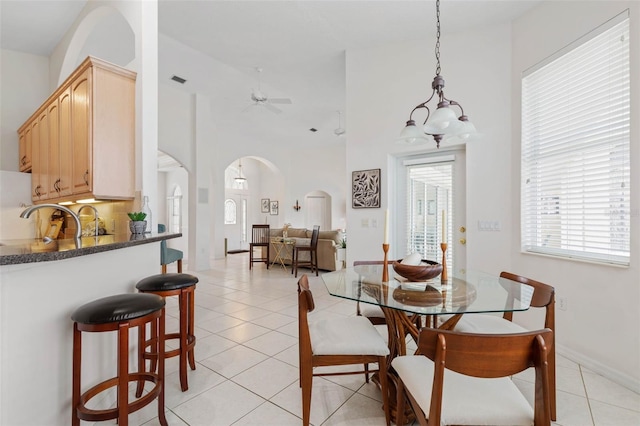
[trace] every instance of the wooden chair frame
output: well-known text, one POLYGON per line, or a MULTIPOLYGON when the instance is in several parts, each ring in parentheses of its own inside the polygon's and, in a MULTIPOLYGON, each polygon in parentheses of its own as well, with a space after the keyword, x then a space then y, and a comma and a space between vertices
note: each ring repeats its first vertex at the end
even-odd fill
POLYGON ((380 384, 383 400, 383 406, 387 426, 391 425, 390 420, 387 369, 387 357, 371 355, 317 355, 313 354, 309 330, 308 313, 312 312, 315 308, 313 297, 309 287, 308 278, 305 273, 298 281, 299 327, 299 349, 300 383, 302 390, 303 426, 309 426, 310 416, 312 385, 313 377, 322 376, 331 376, 361 374, 365 374, 366 382, 368 382, 368 374, 379 371, 380 384), (313 373, 314 367, 347 365, 352 364, 364 364, 364 370, 332 373, 313 373), (368 370, 368 363, 378 363, 378 370, 368 370))
POLYGON ((270 226, 271 225, 265 224, 253 224, 252 227, 252 240, 249 245, 250 259, 250 270, 254 262, 265 262, 268 270, 269 266, 270 226), (258 247, 266 247, 266 256, 264 257, 254 258, 254 248, 258 247))
POLYGON ((466 333, 428 328, 423 328, 420 333, 417 352, 434 361, 434 374, 432 380, 432 389, 429 413, 425 413, 405 386, 402 380, 398 380, 397 397, 397 424, 404 425, 405 394, 409 401, 421 426, 441 425, 442 394, 445 368, 469 376, 485 378, 507 377, 525 370, 531 367, 535 368, 534 426, 550 426, 549 381, 547 355, 553 340, 553 332, 549 329, 507 335, 466 333))
POLYGON ((299 266, 306 266, 310 267, 312 273, 315 271, 316 276, 318 276, 318 271, 317 248, 318 243, 320 226, 316 225, 313 228, 312 234, 311 241, 309 246, 294 246, 293 259, 292 264, 293 262, 292 272, 297 279, 297 270, 299 266), (308 251, 310 255, 310 258, 308 262, 299 262, 299 253, 302 251, 308 251))

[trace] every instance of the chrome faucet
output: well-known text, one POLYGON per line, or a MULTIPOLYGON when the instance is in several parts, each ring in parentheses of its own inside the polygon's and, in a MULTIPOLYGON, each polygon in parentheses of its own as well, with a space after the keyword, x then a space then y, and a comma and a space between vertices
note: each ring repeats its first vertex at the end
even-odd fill
POLYGON ((76 230, 74 240, 76 248, 81 248, 81 224, 78 215, 67 207, 56 204, 41 204, 39 205, 34 205, 24 210, 20 215, 21 218, 29 218, 32 212, 39 209, 44 208, 52 208, 56 209, 61 210, 71 215, 74 221, 76 226, 76 230))
POLYGON ((99 234, 98 230, 99 228, 99 214, 97 210, 94 206, 88 204, 84 204, 78 211, 78 213, 77 214, 79 218, 81 212, 84 208, 88 208, 92 209, 94 213, 95 225, 95 236, 97 237, 99 234))

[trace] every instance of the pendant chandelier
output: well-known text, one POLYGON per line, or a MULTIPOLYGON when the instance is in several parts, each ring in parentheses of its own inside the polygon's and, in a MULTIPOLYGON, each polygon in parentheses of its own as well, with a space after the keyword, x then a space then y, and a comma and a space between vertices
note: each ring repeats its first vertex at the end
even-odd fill
POLYGON ((242 170, 241 159, 239 159, 238 164, 238 174, 236 178, 234 179, 236 183, 241 185, 245 183, 247 180, 246 178, 242 176, 242 170))
POLYGON ((440 58, 440 0, 436 0, 437 29, 437 39, 435 47, 435 55, 437 63, 435 76, 432 83, 432 93, 429 99, 416 106, 411 112, 405 127, 398 138, 398 142, 409 144, 417 144, 424 143, 429 140, 428 136, 432 136, 438 149, 442 139, 458 138, 463 141, 476 133, 475 127, 468 119, 461 105, 456 101, 446 98, 444 92, 445 81, 441 75, 440 58), (417 127, 412 115, 418 109, 426 109, 427 116, 422 126, 417 127), (427 105, 432 99, 437 102, 435 110, 427 105), (460 108, 460 116, 456 115, 452 108, 454 106, 460 108))

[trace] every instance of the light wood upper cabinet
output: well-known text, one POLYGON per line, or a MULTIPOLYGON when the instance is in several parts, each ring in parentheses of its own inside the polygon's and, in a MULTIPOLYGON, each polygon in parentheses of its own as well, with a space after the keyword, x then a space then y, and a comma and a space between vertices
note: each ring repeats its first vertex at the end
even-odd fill
POLYGON ((32 152, 33 156, 32 163, 32 201, 45 201, 49 199, 48 172, 48 167, 49 163, 48 152, 49 130, 47 109, 46 108, 39 111, 35 120, 31 123, 32 145, 32 152))
POLYGON ((73 154, 72 183, 72 191, 74 194, 81 193, 89 193, 92 189, 92 160, 90 138, 90 77, 90 69, 87 69, 74 80, 71 85, 71 103, 73 154))
MULTIPOLYGON (((50 154, 50 175, 53 180, 53 188, 61 198, 72 194, 72 149, 71 126, 71 89, 67 88, 60 96, 56 102, 58 111, 58 126, 57 131, 56 148, 52 147, 50 154)), ((51 117, 51 106, 49 113, 51 117)))
POLYGON ((49 202, 72 201, 90 198, 106 200, 134 199, 135 186, 135 73, 104 61, 89 56, 54 93, 45 103, 19 130, 21 156, 27 156, 27 149, 33 150, 32 180, 34 192, 32 198, 34 203, 44 202, 47 197, 49 202), (47 117, 46 130, 42 130, 41 111, 47 117), (38 129, 38 137, 34 136, 34 124, 38 129))
POLYGON ((32 146, 31 129, 23 126, 23 130, 19 131, 19 172, 30 172, 32 165, 32 146))

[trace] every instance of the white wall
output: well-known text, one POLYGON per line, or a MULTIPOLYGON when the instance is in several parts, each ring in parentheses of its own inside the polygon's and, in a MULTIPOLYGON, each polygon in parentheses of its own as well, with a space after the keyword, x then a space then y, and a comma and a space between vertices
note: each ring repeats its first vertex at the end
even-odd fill
POLYGON ((640 271, 640 235, 637 231, 640 226, 640 189, 637 184, 640 180, 640 94, 637 77, 640 73, 640 26, 640 4, 633 1, 611 2, 546 2, 515 22, 513 26, 513 61, 511 69, 513 117, 512 138, 514 142, 511 156, 513 185, 509 212, 513 218, 511 232, 512 271, 552 284, 556 289, 556 300, 560 297, 567 299, 567 311, 556 310, 558 350, 636 391, 640 391, 640 271), (571 261, 520 253, 519 219, 520 215, 520 189, 518 184, 520 171, 520 99, 520 80, 522 72, 628 8, 631 12, 631 162, 631 195, 632 203, 631 230, 631 265, 626 268, 571 261))
MULTIPOLYGON (((255 182, 249 183, 258 194, 255 200, 249 200, 250 222, 264 223, 265 215, 260 212, 260 198, 270 198, 280 201, 280 214, 276 216, 268 215, 267 220, 273 228, 297 220, 292 207, 297 199, 302 199, 306 193, 316 190, 329 192, 334 202, 334 215, 344 218, 344 202, 348 188, 343 185, 345 170, 345 147, 340 144, 316 148, 301 148, 298 139, 283 140, 279 145, 265 143, 260 137, 246 137, 237 132, 234 125, 225 121, 217 114, 229 101, 219 97, 216 86, 200 88, 190 85, 189 81, 183 86, 160 84, 160 96, 163 101, 159 104, 160 126, 171 130, 167 133, 161 130, 159 134, 159 148, 180 160, 186 166, 202 161, 201 166, 189 172, 197 174, 197 187, 206 190, 209 195, 207 214, 201 214, 201 218, 195 219, 199 232, 205 220, 211 227, 210 257, 217 258, 223 257, 224 237, 223 204, 225 199, 224 174, 226 167, 239 158, 251 157, 265 162, 272 173, 264 174, 265 180, 260 181, 258 190, 255 182), (210 109, 203 117, 196 104, 188 110, 185 96, 210 98, 210 109), (179 150, 189 150, 185 145, 190 135, 194 135, 190 153, 190 162, 177 155, 179 150), (208 129, 198 130, 198 124, 206 122, 208 129)), ((188 64, 192 72, 212 76, 210 80, 219 82, 225 79, 242 79, 240 72, 212 59, 165 36, 160 36, 160 62, 175 63, 176 74, 181 75, 183 65, 188 64)), ((196 197, 192 197, 191 207, 197 207, 196 197)), ((199 248, 189 246, 190 252, 199 248)), ((196 188, 191 188, 195 195, 196 188)))
MULTIPOLYGON (((48 80, 49 64, 47 57, 28 54, 2 49, 0 53, 0 85, 2 94, 0 102, 0 170, 19 171, 19 148, 17 131, 46 99, 51 93, 48 80)), ((30 187, 26 195, 30 195, 30 187)), ((30 196, 28 200, 30 205, 30 196)))
MULTIPOLYGON (((453 34, 443 33, 441 39, 441 63, 447 97, 459 101, 470 119, 484 136, 482 140, 467 144, 467 198, 466 223, 452 223, 454 230, 464 225, 467 229, 467 267, 490 272, 498 271, 508 266, 510 255, 509 239, 510 171, 509 163, 510 155, 510 26, 504 25, 469 33, 453 34), (477 232, 477 220, 500 220, 503 225, 503 232, 477 232)), ((395 243, 396 236, 404 231, 393 226, 404 213, 404 205, 395 205, 394 157, 435 151, 435 142, 410 148, 395 143, 413 107, 427 99, 431 93, 431 82, 435 74, 435 59, 432 53, 434 39, 390 45, 372 49, 347 52, 347 114, 350 124, 347 136, 347 173, 342 184, 349 189, 351 171, 382 168, 382 209, 351 209, 349 192, 347 202, 348 259, 382 259, 384 211, 389 206, 391 229, 389 255, 392 259, 405 254, 395 243), (369 226, 363 226, 363 220, 368 222, 369 226), (372 228, 374 219, 377 226, 372 228)), ((418 112, 413 117, 421 122, 425 117, 418 112)), ((447 143, 441 143, 440 153, 447 149, 447 143)))
MULTIPOLYGON (((632 22, 640 22, 640 4, 632 2, 546 2, 516 22, 512 28, 505 26, 459 34, 443 33, 441 41, 442 74, 446 81, 445 94, 450 98, 459 101, 484 138, 480 141, 467 144, 467 267, 492 273, 508 270, 554 285, 559 296, 568 298, 568 311, 556 310, 558 352, 634 390, 639 391, 640 363, 640 270, 640 234, 633 232, 631 268, 617 268, 520 254, 519 222, 520 106, 519 92, 521 72, 627 7, 632 10, 632 22), (499 232, 477 231, 478 220, 500 220, 503 229, 499 232)), ((382 209, 353 209, 347 204, 348 259, 382 259, 384 208, 390 207, 392 225, 396 216, 403 213, 402 206, 394 206, 393 156, 428 151, 432 147, 404 148, 393 143, 413 107, 428 98, 436 62, 431 55, 433 40, 347 52, 347 114, 349 118, 349 131, 347 135, 347 173, 343 183, 348 189, 351 171, 375 168, 382 168, 382 209), (378 228, 362 227, 362 220, 377 220, 378 228)), ((638 80, 632 78, 632 182, 638 182, 639 156, 640 91, 635 86, 638 80)), ((639 54, 640 28, 632 27, 632 76, 640 75, 639 54)), ((541 318, 533 310, 517 316, 517 321, 532 327, 539 325, 541 318)), ((640 189, 634 184, 632 191, 632 211, 639 212, 640 189)), ((392 227, 390 258, 401 255, 394 246, 394 234, 403 231, 392 227)), ((632 217, 632 229, 639 229, 639 214, 632 217)))

